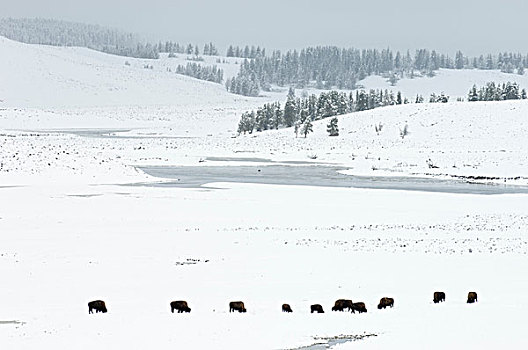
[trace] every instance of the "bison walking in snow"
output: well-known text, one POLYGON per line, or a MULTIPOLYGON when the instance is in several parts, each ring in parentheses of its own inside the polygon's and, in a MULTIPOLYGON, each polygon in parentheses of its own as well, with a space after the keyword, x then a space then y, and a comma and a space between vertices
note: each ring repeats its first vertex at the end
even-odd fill
POLYGON ((352 300, 344 299, 340 299, 336 300, 334 305, 331 310, 334 311, 344 311, 344 309, 347 309, 348 311, 352 310, 352 306, 353 304, 352 300))
POLYGON ((434 297, 433 302, 436 303, 442 302, 445 301, 445 293, 443 292, 434 292, 434 297))
POLYGON ((289 304, 283 304, 282 307, 282 312, 284 312, 291 313, 292 311, 292 310, 289 304))
POLYGON ((357 311, 360 313, 367 312, 367 310, 365 305, 366 304, 362 302, 352 303, 352 311, 354 314, 356 310, 357 311))
POLYGON ((245 307, 243 302, 239 301, 229 302, 229 312, 237 311, 240 313, 244 312, 245 313, 247 311, 245 307))
POLYGON ((185 301, 173 301, 170 303, 171 311, 173 314, 175 309, 176 311, 177 309, 177 313, 184 313, 182 312, 190 313, 191 311, 191 310, 188 306, 187 302, 185 301))
POLYGON ((321 305, 319 304, 313 304, 315 305, 311 305, 311 313, 315 313, 313 312, 320 313, 324 313, 324 311, 321 305))
POLYGON ((469 292, 468 295, 467 303, 473 303, 478 301, 477 298, 477 293, 475 292, 469 292))
POLYGON ((392 308, 394 305, 394 299, 392 298, 384 297, 380 299, 380 302, 378 306, 378 309, 384 309, 389 306, 392 308))
POLYGON ((93 310, 95 310, 97 314, 98 313, 100 312, 105 313, 107 312, 107 309, 104 301, 100 300, 96 300, 88 303, 89 310, 89 314, 93 313, 93 310))

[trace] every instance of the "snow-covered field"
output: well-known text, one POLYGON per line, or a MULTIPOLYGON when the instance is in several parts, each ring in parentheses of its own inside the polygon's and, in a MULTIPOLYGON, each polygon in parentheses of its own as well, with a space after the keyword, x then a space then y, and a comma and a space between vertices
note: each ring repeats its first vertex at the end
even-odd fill
MULTIPOLYGON (((340 136, 332 139, 326 135, 326 121, 317 122, 308 138, 296 138, 291 128, 232 138, 240 113, 275 99, 284 100, 285 91, 258 98, 246 98, 226 93, 222 86, 168 73, 167 66, 185 58, 154 60, 155 69, 143 69, 143 60, 126 59, 77 48, 59 48, 24 45, 0 38, 0 269, 3 283, 0 289, 0 342, 5 349, 146 349, 293 349, 320 343, 333 344, 330 338, 361 339, 334 344, 333 349, 364 348, 446 349, 527 348, 526 327, 528 280, 523 273, 528 268, 527 195, 480 195, 340 188, 264 185, 223 182, 200 188, 153 187, 148 184, 167 181, 147 175, 135 167, 143 165, 252 165, 264 169, 267 163, 238 160, 234 162, 209 161, 207 157, 263 158, 278 161, 305 161, 343 165, 349 174, 434 177, 487 177, 478 181, 526 185, 528 177, 527 102, 422 104, 383 108, 339 117, 340 136), (329 311, 339 297, 365 302, 369 311, 362 315, 329 311), (193 311, 189 314, 170 314, 169 301, 186 299, 193 311), (87 301, 105 299, 109 313, 88 315, 87 301), (228 302, 244 300, 248 313, 228 313, 228 302), (380 311, 375 306, 384 295, 395 299, 395 308, 380 311), (432 304, 434 291, 446 291, 446 303, 432 304), (310 304, 321 303, 326 314, 309 314, 310 304), (465 304, 468 291, 478 292, 477 304, 465 304), (282 303, 289 303, 295 312, 286 315, 279 310, 282 303), (407 124, 410 134, 402 139, 399 131, 407 124), (384 125, 378 136, 373 128, 379 122, 384 125)), ((435 77, 398 82, 411 93, 427 90, 436 81, 448 95, 464 94, 473 82, 498 81, 502 72, 442 71, 435 77)), ((222 66, 230 76, 235 70, 222 66)))

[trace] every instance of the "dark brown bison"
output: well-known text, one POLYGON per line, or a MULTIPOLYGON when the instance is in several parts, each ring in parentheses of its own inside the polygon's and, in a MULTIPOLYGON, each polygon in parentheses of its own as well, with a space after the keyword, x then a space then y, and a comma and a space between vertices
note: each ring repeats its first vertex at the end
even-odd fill
POLYGON ((347 309, 348 311, 352 310, 352 306, 353 304, 352 300, 343 299, 340 299, 336 300, 334 305, 331 310, 334 311, 344 311, 344 309, 347 309))
POLYGON ((445 293, 443 292, 434 292, 434 297, 433 302, 436 303, 442 302, 445 301, 445 293))
POLYGON ((392 308, 394 305, 394 299, 392 298, 385 297, 380 299, 380 302, 378 306, 378 309, 384 309, 389 306, 392 308))
POLYGON ((311 305, 311 313, 315 313, 313 312, 320 313, 324 313, 324 311, 321 305, 319 304, 313 304, 315 305, 311 305))
POLYGON ((88 303, 89 310, 89 314, 93 313, 93 310, 95 310, 97 314, 98 313, 100 312, 105 313, 107 312, 107 309, 104 301, 100 300, 96 300, 88 303))
POLYGON ((282 307, 282 312, 284 312, 291 313, 292 311, 292 310, 289 304, 283 304, 282 307))
POLYGON ((245 307, 243 302, 239 301, 234 301, 236 302, 230 302, 229 305, 229 310, 230 312, 237 311, 240 313, 244 313, 247 311, 245 307))
POLYGON ((477 293, 475 292, 469 292, 468 295, 467 303, 473 303, 478 301, 477 298, 477 293))
POLYGON ((191 310, 188 306, 187 302, 185 301, 173 301, 170 303, 171 311, 173 314, 175 309, 176 311, 177 309, 177 313, 184 313, 182 312, 190 313, 191 311, 191 310))
POLYGON ((366 304, 362 302, 352 303, 352 311, 354 314, 356 310, 357 311, 360 313, 367 312, 367 310, 365 305, 366 304))

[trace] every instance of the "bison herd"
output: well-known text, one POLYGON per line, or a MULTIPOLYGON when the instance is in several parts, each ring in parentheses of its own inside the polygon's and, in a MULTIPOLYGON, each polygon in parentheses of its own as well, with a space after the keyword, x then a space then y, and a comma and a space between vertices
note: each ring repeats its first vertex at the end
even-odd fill
MULTIPOLYGON (((367 312, 366 304, 362 302, 353 303, 351 299, 339 299, 335 301, 334 306, 330 309, 333 311, 345 311, 362 313, 367 312)), ((186 301, 179 300, 181 301, 172 301, 170 304, 172 314, 176 309, 178 313, 190 313, 191 311, 186 301)), ((106 313, 107 309, 104 301, 99 300, 88 302, 89 314, 93 313, 93 309, 97 313, 101 312, 106 313)), ((229 303, 229 312, 236 312, 243 313, 247 312, 244 303, 241 301, 233 301, 229 303)), ((378 309, 384 309, 387 307, 394 307, 394 298, 382 297, 378 305, 378 309)), ((434 304, 445 301, 445 292, 434 292, 433 299, 434 304)), ((310 313, 324 313, 323 307, 319 304, 314 304, 310 306, 310 313)), ((473 303, 478 301, 476 292, 469 292, 468 294, 467 303, 473 303)), ((291 313, 293 311, 289 304, 282 304, 282 312, 291 313)))
POLYGON ((344 311, 345 309, 354 313, 357 311, 360 313, 367 312, 366 308, 365 303, 361 302, 353 303, 352 300, 346 299, 337 299, 332 309, 332 311, 344 311))

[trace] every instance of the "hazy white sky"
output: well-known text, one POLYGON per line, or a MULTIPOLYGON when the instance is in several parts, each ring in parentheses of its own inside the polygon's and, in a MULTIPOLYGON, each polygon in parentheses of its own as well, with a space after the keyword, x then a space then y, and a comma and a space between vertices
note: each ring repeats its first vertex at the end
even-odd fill
POLYGON ((230 44, 255 44, 271 49, 299 48, 311 45, 334 45, 360 48, 389 47, 397 50, 423 48, 435 49, 452 54, 457 48, 470 55, 501 51, 511 51, 528 52, 528 0, 450 0, 437 1, 415 0, 320 0, 315 2, 298 0, 218 0, 214 1, 192 0, 1 0, 1 17, 37 17, 52 18, 106 25, 147 35, 152 38, 169 39, 181 42, 203 43, 211 41, 223 48, 230 44))

